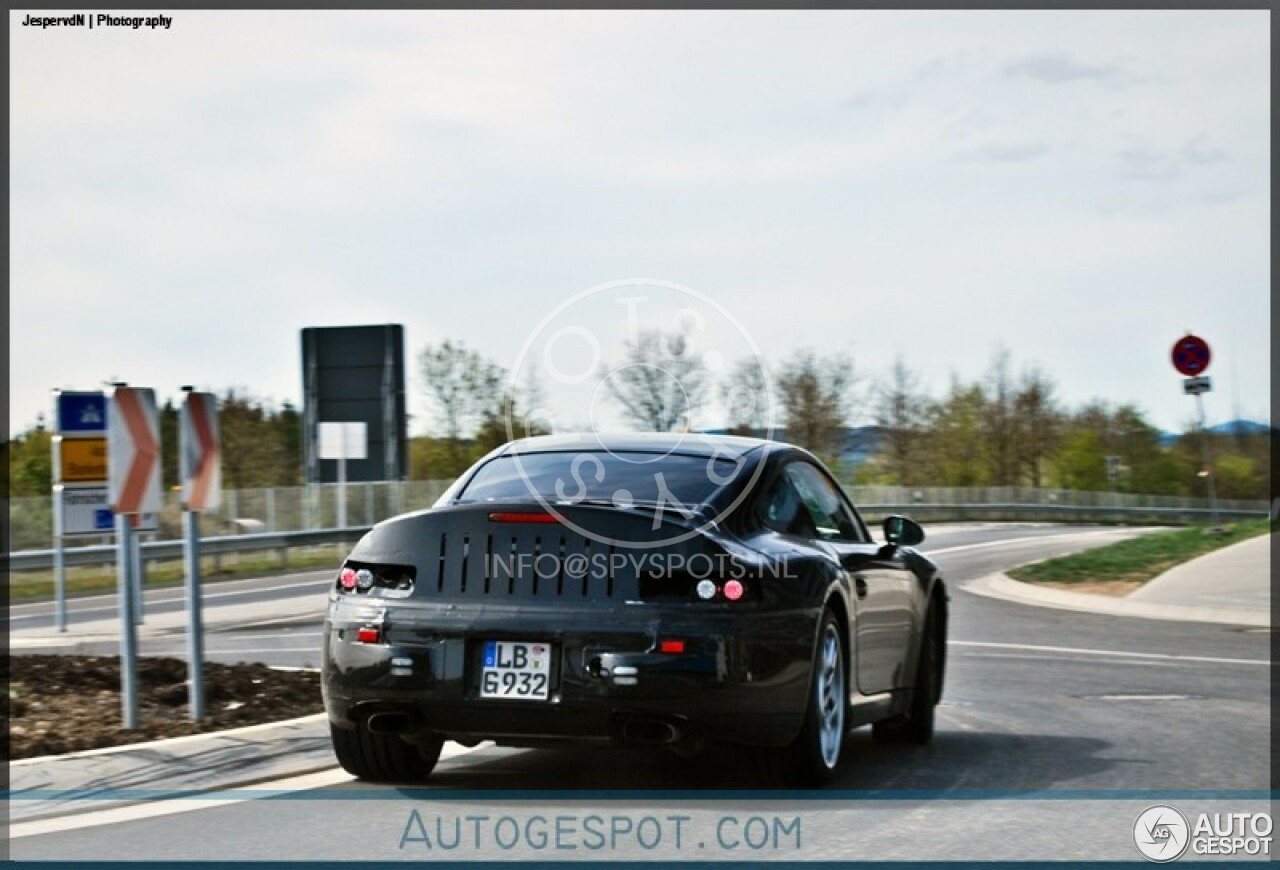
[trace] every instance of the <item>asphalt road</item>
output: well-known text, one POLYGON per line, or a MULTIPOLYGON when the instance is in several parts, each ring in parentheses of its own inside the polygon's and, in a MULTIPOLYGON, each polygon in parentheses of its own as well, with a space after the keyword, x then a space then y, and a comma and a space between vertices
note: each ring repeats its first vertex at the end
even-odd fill
MULTIPOLYGON (((953 596, 948 676, 935 742, 926 748, 888 748, 872 743, 867 728, 851 734, 838 783, 819 796, 756 793, 738 755, 717 749, 691 759, 643 751, 518 750, 484 746, 445 759, 425 786, 410 790, 356 783, 340 772, 257 787, 277 790, 270 800, 219 799, 182 808, 141 807, 133 818, 11 842, 12 856, 21 859, 465 859, 488 858, 595 859, 1135 859, 1132 827, 1139 811, 1156 803, 1175 803, 1185 812, 1265 810, 1270 771, 1269 634, 1217 625, 1110 617, 1015 604, 966 593, 962 583, 1018 564, 1103 543, 1129 532, 1075 527, 995 526, 933 529, 926 546, 944 568, 953 596)), ((318 662, 319 632, 303 624, 211 633, 210 658, 305 666, 318 662)), ((210 587, 250 601, 253 595, 311 595, 329 579, 323 574, 210 587)), ((144 646, 144 653, 181 653, 181 639, 144 646)), ((76 607, 107 606, 87 599, 76 607)))

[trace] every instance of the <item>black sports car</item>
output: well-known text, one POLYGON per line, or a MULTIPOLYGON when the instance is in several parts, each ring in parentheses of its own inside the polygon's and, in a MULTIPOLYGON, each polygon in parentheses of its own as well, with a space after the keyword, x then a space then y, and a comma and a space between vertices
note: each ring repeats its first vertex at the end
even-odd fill
POLYGON ((641 743, 689 751, 710 740, 741 744, 773 782, 815 785, 833 776, 848 728, 870 723, 878 741, 929 742, 943 682, 948 599, 936 565, 911 547, 924 539, 920 526, 901 516, 884 520, 884 542, 876 542, 848 498, 819 461, 802 449, 772 441, 720 436, 665 435, 555 436, 518 440, 492 452, 459 478, 431 509, 394 517, 375 526, 353 549, 334 582, 325 626, 323 688, 335 752, 344 769, 364 779, 405 781, 423 778, 433 769, 444 740, 530 746, 552 741, 641 743))

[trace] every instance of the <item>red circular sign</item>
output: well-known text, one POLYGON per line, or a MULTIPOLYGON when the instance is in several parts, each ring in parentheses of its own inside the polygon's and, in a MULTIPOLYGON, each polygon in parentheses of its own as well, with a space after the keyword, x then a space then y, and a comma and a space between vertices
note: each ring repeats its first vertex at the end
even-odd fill
POLYGON ((1189 377, 1201 375, 1208 368, 1211 357, 1209 346, 1202 338, 1191 334, 1187 334, 1176 342, 1172 349, 1171 355, 1172 363, 1179 373, 1189 377))

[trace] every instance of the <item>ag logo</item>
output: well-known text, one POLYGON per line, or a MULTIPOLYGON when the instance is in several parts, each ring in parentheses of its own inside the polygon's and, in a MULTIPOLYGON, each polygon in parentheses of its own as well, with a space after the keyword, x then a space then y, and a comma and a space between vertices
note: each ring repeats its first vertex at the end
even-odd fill
POLYGON ((1133 833, 1135 844, 1144 857, 1155 862, 1168 862, 1179 858, 1186 850, 1190 837, 1190 829, 1186 818, 1178 811, 1172 807, 1157 805, 1146 810, 1140 814, 1134 824, 1133 833))

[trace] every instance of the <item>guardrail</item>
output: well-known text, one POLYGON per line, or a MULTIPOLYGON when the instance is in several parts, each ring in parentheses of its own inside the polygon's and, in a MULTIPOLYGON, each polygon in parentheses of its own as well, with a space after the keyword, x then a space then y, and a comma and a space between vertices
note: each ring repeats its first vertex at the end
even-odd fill
MULTIPOLYGON (((1173 523, 1209 520, 1211 511, 1206 507, 1193 507, 1003 503, 909 503, 859 505, 864 520, 873 524, 894 513, 906 514, 922 522, 975 521, 1173 523)), ((256 533, 202 538, 200 547, 202 556, 228 555, 248 552, 279 551, 282 567, 287 566, 288 549, 353 542, 369 530, 370 524, 352 527, 297 531, 256 533)), ((6 571, 35 571, 53 569, 53 549, 14 551, 5 558, 6 571)), ((69 566, 113 563, 117 550, 112 544, 64 548, 65 564, 69 566)), ((184 542, 180 540, 160 540, 140 543, 143 562, 182 559, 184 542)), ((1269 517, 1268 507, 1258 508, 1218 508, 1219 519, 1232 520, 1269 517)))
MULTIPOLYGON (((891 514, 898 513, 909 516, 921 523, 978 521, 995 522, 1050 522, 1154 524, 1210 521, 1214 513, 1209 508, 1187 507, 1003 503, 931 504, 925 502, 893 505, 859 505, 859 512, 868 523, 876 523, 891 514)), ((1267 518, 1270 514, 1266 509, 1218 507, 1217 518, 1224 521, 1267 518)))
MULTIPOLYGON (((281 553, 282 565, 287 565, 287 552, 291 548, 353 542, 369 530, 370 525, 344 528, 210 537, 202 539, 200 545, 201 556, 217 556, 259 551, 277 551, 281 553)), ((113 545, 64 548, 64 563, 69 566, 105 564, 116 560, 117 548, 113 545)), ((5 560, 6 571, 50 570, 53 566, 54 549, 20 551, 10 553, 5 560)), ((176 560, 183 558, 184 542, 180 540, 147 541, 139 544, 143 561, 176 560)))

